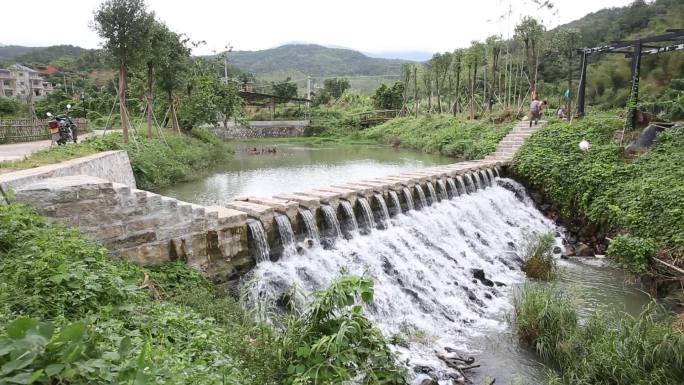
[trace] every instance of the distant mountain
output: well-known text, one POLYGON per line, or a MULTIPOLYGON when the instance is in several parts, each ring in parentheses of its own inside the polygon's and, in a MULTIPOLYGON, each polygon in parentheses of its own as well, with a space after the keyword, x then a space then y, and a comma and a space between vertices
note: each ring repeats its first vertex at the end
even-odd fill
POLYGON ((8 60, 16 58, 18 56, 34 51, 44 49, 43 47, 31 47, 12 45, 0 45, 0 60, 8 60))
POLYGON ((235 51, 229 54, 229 61, 242 70, 256 74, 265 74, 277 71, 296 71, 313 76, 327 76, 376 75, 399 74, 401 66, 406 60, 375 58, 370 57, 358 51, 338 48, 330 48, 313 44, 289 44, 275 48, 257 51, 235 51))

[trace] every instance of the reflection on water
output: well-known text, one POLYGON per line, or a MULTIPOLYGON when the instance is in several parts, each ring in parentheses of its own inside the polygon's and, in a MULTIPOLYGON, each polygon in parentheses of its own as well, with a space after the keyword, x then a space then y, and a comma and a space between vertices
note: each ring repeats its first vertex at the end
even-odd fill
POLYGON ((161 191, 161 194, 200 204, 219 204, 239 195, 268 196, 311 189, 356 180, 374 178, 433 165, 452 163, 452 159, 446 157, 376 145, 330 145, 318 146, 302 144, 272 144, 261 142, 237 142, 232 144, 235 150, 234 159, 216 168, 211 175, 203 179, 175 185, 161 191), (275 148, 276 152, 267 152, 275 148))

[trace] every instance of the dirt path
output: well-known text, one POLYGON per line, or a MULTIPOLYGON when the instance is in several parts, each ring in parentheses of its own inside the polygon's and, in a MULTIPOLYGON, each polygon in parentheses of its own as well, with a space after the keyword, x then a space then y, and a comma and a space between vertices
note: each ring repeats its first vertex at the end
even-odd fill
MULTIPOLYGON (((39 141, 5 144, 0 145, 0 162, 9 161, 20 160, 37 151, 51 147, 51 140, 43 140, 39 141)), ((102 130, 96 130, 79 136, 79 142, 84 140, 92 136, 102 136, 105 132, 102 130)), ((107 133, 117 132, 117 130, 108 130, 107 133)))

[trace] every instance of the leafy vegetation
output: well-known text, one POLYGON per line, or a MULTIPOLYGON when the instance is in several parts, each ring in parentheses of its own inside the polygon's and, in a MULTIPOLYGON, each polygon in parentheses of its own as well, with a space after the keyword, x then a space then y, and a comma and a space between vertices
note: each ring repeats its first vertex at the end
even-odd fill
POLYGON ((548 384, 596 385, 645 384, 681 384, 684 380, 684 335, 673 328, 673 317, 653 303, 636 317, 621 312, 615 313, 596 312, 581 323, 570 298, 554 287, 526 287, 515 300, 516 328, 520 339, 531 347, 548 363, 557 368, 559 372, 552 372, 548 384))
POLYGON ((680 255, 684 250, 684 215, 680 198, 684 193, 684 171, 679 165, 684 163, 684 132, 681 128, 668 130, 660 134, 655 145, 649 152, 632 161, 624 159, 619 141, 623 120, 613 113, 595 113, 581 120, 573 122, 554 121, 539 130, 525 142, 516 155, 513 166, 515 172, 548 197, 557 207, 568 223, 594 224, 599 234, 627 233, 633 236, 652 240, 665 254, 680 255), (587 140, 591 145, 590 151, 582 152, 578 145, 581 140, 587 140))
POLYGON ((244 311, 233 297, 223 292, 181 262, 150 268, 142 268, 112 258, 106 250, 85 239, 76 231, 48 224, 30 208, 18 204, 0 205, 0 383, 76 384, 81 383, 116 384, 236 384, 245 385, 337 383, 359 376, 368 384, 405 384, 404 374, 396 365, 381 334, 363 315, 363 304, 372 301, 373 283, 366 278, 342 277, 327 290, 315 294, 309 306, 302 312, 293 311, 285 317, 283 330, 256 323, 252 315, 244 311))
POLYGON ((474 159, 481 158, 495 150, 498 142, 513 128, 511 123, 497 124, 485 121, 470 121, 461 117, 443 116, 426 116, 415 119, 408 117, 394 119, 381 125, 367 129, 361 135, 366 138, 378 140, 384 143, 415 149, 430 153, 440 153, 444 155, 464 159, 474 159))
POLYGON ((636 274, 645 273, 649 268, 653 258, 656 254, 657 250, 656 244, 653 240, 625 235, 621 235, 612 240, 608 249, 608 254, 624 268, 629 271, 636 274))
POLYGON ((553 256, 554 238, 553 233, 549 233, 539 236, 535 236, 529 239, 523 248, 523 256, 524 264, 523 269, 528 277, 545 280, 555 279, 557 267, 553 256))
POLYGON ((94 137, 75 145, 61 146, 56 146, 34 153, 24 160, 0 163, 0 168, 20 169, 34 167, 93 154, 97 152, 113 150, 127 150, 138 188, 153 190, 178 182, 200 177, 204 171, 232 156, 232 151, 214 135, 205 129, 196 128, 191 130, 190 134, 180 134, 168 132, 162 137, 147 138, 141 135, 133 135, 134 140, 128 144, 122 143, 120 134, 109 134, 102 137, 94 137))

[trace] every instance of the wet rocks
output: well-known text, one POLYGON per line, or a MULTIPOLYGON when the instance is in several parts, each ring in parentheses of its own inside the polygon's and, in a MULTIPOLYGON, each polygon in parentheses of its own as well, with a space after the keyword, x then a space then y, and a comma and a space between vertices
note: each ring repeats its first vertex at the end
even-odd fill
POLYGON ((494 286, 494 282, 486 278, 485 273, 482 269, 472 269, 471 271, 473 274, 473 278, 477 279, 478 280, 484 285, 489 287, 493 287, 494 286))
POLYGON ((593 248, 584 243, 579 243, 576 248, 575 251, 577 256, 582 257, 594 257, 595 253, 593 248))
POLYGON ((556 245, 553 249, 553 253, 555 254, 559 254, 563 252, 562 251, 561 247, 557 246, 556 245))
POLYGON ((431 378, 426 378, 428 379, 423 379, 420 383, 420 385, 439 385, 438 381, 435 380, 431 378))
POLYGON ((568 257, 575 256, 576 254, 575 248, 573 245, 569 244, 567 244, 566 246, 565 244, 565 249, 562 254, 563 257, 568 257))

